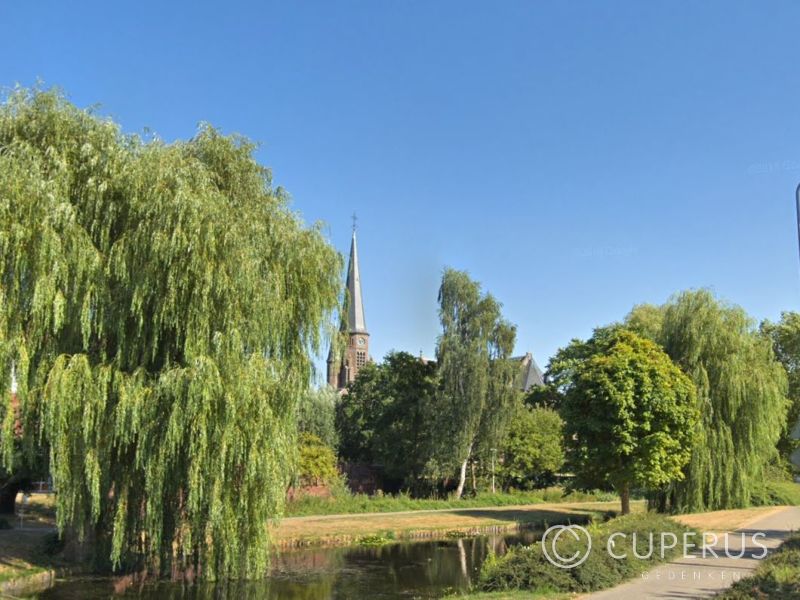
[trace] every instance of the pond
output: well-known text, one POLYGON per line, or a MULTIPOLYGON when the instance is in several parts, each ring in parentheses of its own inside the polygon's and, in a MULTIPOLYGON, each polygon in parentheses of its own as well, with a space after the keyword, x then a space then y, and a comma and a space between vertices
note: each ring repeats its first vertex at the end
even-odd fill
POLYGON ((128 578, 78 578, 61 583, 35 597, 44 600, 97 600, 111 598, 143 598, 147 600, 265 599, 269 600, 388 599, 425 599, 438 598, 459 590, 466 590, 475 579, 490 550, 500 555, 513 545, 533 543, 541 536, 531 530, 509 535, 494 535, 434 541, 399 542, 377 547, 322 548, 293 550, 281 553, 274 558, 270 576, 263 581, 229 585, 204 585, 188 586, 167 582, 156 582, 143 585, 135 584, 128 578))

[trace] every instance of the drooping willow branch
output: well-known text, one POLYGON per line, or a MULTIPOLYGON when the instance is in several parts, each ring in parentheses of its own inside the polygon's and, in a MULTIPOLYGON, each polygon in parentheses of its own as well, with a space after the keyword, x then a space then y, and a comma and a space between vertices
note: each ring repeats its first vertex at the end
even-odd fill
POLYGON ((114 565, 143 564, 160 571, 193 567, 207 578, 263 576, 268 560, 267 522, 281 513, 294 455, 294 405, 309 384, 312 354, 320 350, 340 296, 341 259, 315 227, 306 229, 288 207, 286 194, 272 186, 270 172, 255 162, 252 143, 203 127, 191 141, 169 144, 123 135, 116 124, 70 105, 59 93, 17 90, 0 107, 0 389, 7 389, 11 362, 16 364, 26 439, 15 442, 9 410, 5 412, 2 437, 5 466, 19 456, 14 447, 46 445, 56 488, 58 527, 91 538, 100 558, 114 565))

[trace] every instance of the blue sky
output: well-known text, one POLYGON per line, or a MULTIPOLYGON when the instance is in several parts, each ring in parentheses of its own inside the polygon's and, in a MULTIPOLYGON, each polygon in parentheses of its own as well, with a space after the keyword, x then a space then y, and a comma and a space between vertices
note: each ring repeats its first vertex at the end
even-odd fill
POLYGON ((793 194, 800 177, 800 75, 797 40, 800 5, 787 2, 464 2, 427 1, 301 2, 0 2, 0 85, 43 83, 62 87, 78 106, 97 104, 131 133, 148 127, 167 140, 191 137, 202 120, 261 142, 258 159, 273 169, 274 181, 287 189, 306 221, 325 220, 331 240, 343 253, 348 251, 351 213, 359 215, 359 244, 367 322, 376 359, 392 348, 432 354, 437 332, 436 291, 444 265, 467 270, 504 303, 506 316, 518 325, 518 352, 532 351, 541 364, 572 337, 586 337, 594 326, 622 318, 636 302, 662 302, 679 289, 708 287, 761 320, 798 307, 800 288, 793 194))

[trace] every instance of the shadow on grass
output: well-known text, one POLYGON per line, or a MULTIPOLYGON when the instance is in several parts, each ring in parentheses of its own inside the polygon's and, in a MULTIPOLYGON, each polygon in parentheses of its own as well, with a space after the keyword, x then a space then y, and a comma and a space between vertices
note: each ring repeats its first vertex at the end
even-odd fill
POLYGON ((0 530, 0 582, 5 581, 57 566, 45 552, 45 543, 52 532, 46 528, 38 528, 33 530, 22 530, 16 529, 0 530))
POLYGON ((478 508, 474 509, 454 509, 450 512, 475 518, 500 520, 519 523, 533 526, 538 525, 547 525, 576 523, 580 524, 585 523, 594 517, 601 516, 608 512, 604 510, 576 509, 560 510, 538 509, 495 509, 489 510, 478 508))

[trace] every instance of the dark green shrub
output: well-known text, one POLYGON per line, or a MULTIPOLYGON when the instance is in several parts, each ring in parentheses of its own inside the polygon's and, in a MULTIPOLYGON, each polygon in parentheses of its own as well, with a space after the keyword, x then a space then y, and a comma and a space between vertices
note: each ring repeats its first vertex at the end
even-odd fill
MULTIPOLYGON (((683 534, 691 530, 664 516, 653 514, 634 514, 587 527, 593 539, 591 552, 583 563, 571 569, 562 569, 550 563, 544 554, 540 542, 528 547, 510 550, 504 557, 487 561, 481 573, 479 588, 484 591, 527 590, 547 589, 558 592, 586 592, 608 588, 647 570, 661 560, 661 532, 674 534, 678 540, 677 547, 665 552, 664 560, 679 554, 683 534), (609 555, 607 548, 609 537, 616 533, 624 533, 624 537, 615 537, 614 553, 619 555, 628 554, 625 559, 617 559, 609 555), (634 532, 637 552, 640 557, 650 554, 647 558, 637 558, 633 551, 634 532), (649 553, 651 532, 653 533, 652 546, 653 552, 649 553)), ((576 540, 568 534, 559 538, 557 550, 561 556, 571 556, 586 547, 585 539, 576 540)))
POLYGON ((728 590, 719 595, 717 600, 744 600, 754 598, 760 598, 765 600, 794 599, 800 598, 800 535, 795 535, 786 542, 773 554, 769 556, 761 563, 753 576, 738 581, 728 590))
MULTIPOLYGON (((569 571, 575 582, 575 589, 582 592, 602 589, 613 586, 622 579, 621 574, 617 566, 618 561, 611 559, 607 554, 604 545, 595 544, 585 562, 569 571)), ((576 552, 569 547, 574 546, 578 550, 574 543, 565 544, 567 556, 576 552)))
POLYGON ((499 558, 487 560, 482 569, 480 580, 480 589, 484 591, 501 591, 523 589, 529 590, 542 589, 549 589, 561 591, 577 591, 575 582, 566 570, 557 568, 550 564, 543 555, 541 545, 535 544, 531 546, 516 549, 499 558))

